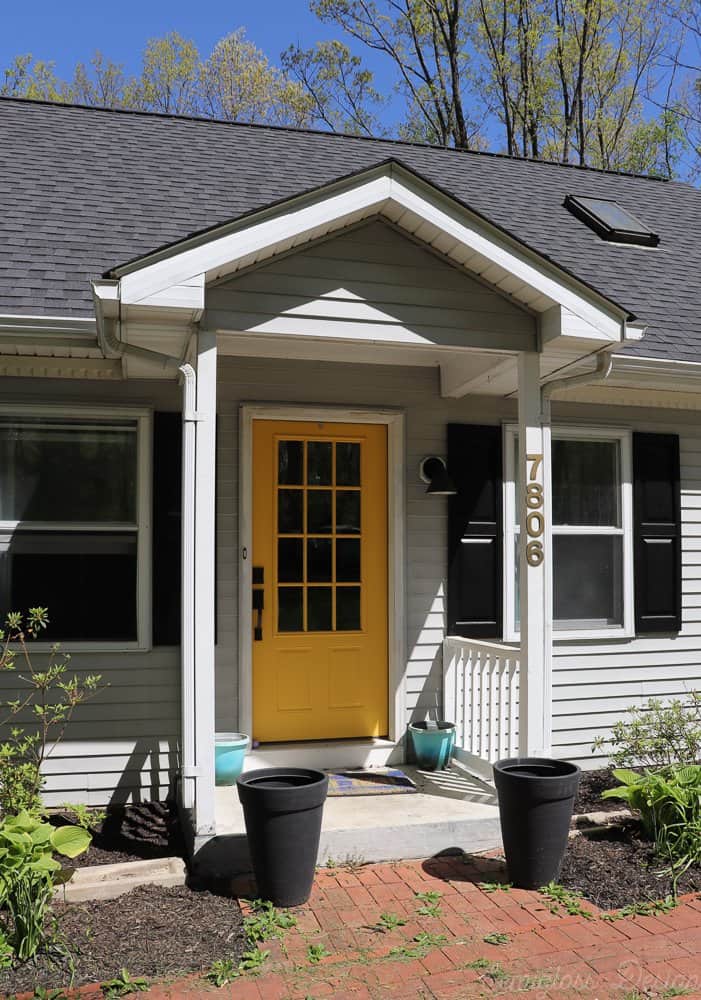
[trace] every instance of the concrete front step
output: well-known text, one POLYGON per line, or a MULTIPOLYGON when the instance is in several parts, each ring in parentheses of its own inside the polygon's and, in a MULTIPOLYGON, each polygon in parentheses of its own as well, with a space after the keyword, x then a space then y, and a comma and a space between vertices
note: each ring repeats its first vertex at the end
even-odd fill
POLYGON ((389 765, 401 760, 402 748, 392 741, 380 738, 357 739, 264 744, 251 749, 246 755, 244 763, 244 771, 267 767, 290 766, 324 769, 375 768, 389 765))
MULTIPOLYGON (((419 792, 406 794, 329 797, 325 805, 318 864, 323 865, 331 860, 341 863, 350 859, 357 863, 397 860, 426 857, 449 848, 458 848, 472 852, 492 849, 501 846, 498 812, 494 789, 456 767, 444 772, 423 772, 406 765, 401 769, 414 780, 419 792)), ((217 792, 217 835, 195 838, 194 862, 197 872, 225 878, 251 869, 242 811, 234 788, 219 788, 217 792)))

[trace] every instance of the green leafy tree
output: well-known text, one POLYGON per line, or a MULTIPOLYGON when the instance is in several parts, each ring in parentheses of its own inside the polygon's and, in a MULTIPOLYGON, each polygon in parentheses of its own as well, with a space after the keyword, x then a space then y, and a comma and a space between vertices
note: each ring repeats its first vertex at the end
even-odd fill
POLYGON ((466 111, 465 90, 470 63, 470 29, 473 21, 467 16, 470 6, 466 0, 312 0, 311 8, 323 22, 337 24, 350 37, 391 60, 397 75, 397 89, 405 100, 408 111, 400 130, 403 136, 471 149, 478 140, 479 126, 466 111))
POLYGON ((289 78, 297 80, 308 98, 308 113, 312 122, 339 132, 377 136, 385 131, 379 120, 378 115, 386 101, 375 88, 373 74, 363 63, 360 57, 352 53, 348 46, 337 40, 319 42, 313 47, 305 50, 297 46, 290 46, 282 55, 282 65, 289 78))
POLYGON ((0 90, 0 95, 5 96, 28 98, 39 100, 55 101, 61 99, 61 83, 55 75, 55 63, 38 60, 34 60, 32 54, 24 54, 16 57, 4 72, 4 81, 0 90))
POLYGON ((137 98, 135 92, 135 81, 125 75, 124 66, 113 62, 97 50, 88 64, 78 62, 71 81, 62 90, 65 99, 78 104, 111 108, 122 108, 131 106, 137 98))
POLYGON ((178 32, 171 32, 163 37, 150 39, 144 51, 142 73, 133 86, 133 91, 130 95, 130 106, 173 114, 192 114, 198 111, 198 88, 200 63, 199 54, 194 42, 184 39, 178 32))
POLYGON ((208 58, 198 69, 198 90, 201 109, 209 116, 235 121, 259 122, 271 124, 300 125, 308 124, 311 114, 311 99, 299 82, 288 78, 279 68, 271 65, 264 53, 245 37, 245 30, 241 28, 219 41, 208 58))

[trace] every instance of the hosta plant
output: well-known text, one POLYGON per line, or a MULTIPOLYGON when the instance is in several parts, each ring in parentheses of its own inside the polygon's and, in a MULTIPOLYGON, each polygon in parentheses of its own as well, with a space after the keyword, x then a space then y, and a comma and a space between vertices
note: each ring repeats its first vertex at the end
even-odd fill
POLYGON ((46 938, 45 927, 48 908, 55 883, 59 879, 62 866, 54 854, 74 859, 87 849, 91 841, 90 833, 79 827, 69 826, 57 828, 24 810, 16 816, 6 817, 0 823, 0 905, 11 919, 11 925, 5 929, 17 959, 26 960, 35 954, 46 938))
POLYGON ((621 768, 612 772, 621 785, 602 793, 602 797, 622 799, 639 814, 644 830, 654 842, 657 853, 669 862, 668 870, 676 879, 693 864, 701 863, 701 765, 667 767, 656 771, 647 771, 642 774, 621 768))

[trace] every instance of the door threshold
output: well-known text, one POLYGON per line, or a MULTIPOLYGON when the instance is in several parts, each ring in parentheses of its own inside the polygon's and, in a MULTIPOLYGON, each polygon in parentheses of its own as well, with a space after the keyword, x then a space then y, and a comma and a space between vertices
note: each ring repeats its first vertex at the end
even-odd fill
POLYGON ((259 745, 248 753, 245 760, 244 771, 262 767, 287 766, 313 767, 318 769, 343 768, 380 767, 403 763, 403 748, 393 741, 385 738, 351 738, 347 739, 269 743, 259 745))

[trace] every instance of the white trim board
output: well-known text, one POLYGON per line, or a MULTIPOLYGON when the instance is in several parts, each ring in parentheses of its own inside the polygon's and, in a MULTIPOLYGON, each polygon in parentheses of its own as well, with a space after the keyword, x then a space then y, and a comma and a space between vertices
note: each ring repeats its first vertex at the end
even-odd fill
MULTIPOLYGON (((245 267, 373 216, 385 217, 401 229, 443 253, 499 288, 508 288, 514 298, 541 312, 557 304, 586 324, 586 340, 620 343, 625 338, 626 311, 441 191, 394 162, 391 162, 215 230, 116 270, 121 303, 126 306, 141 304, 164 290, 202 277, 206 284, 245 267)), ((581 332, 567 333, 577 339, 581 332)))
POLYGON ((250 734, 252 728, 252 533, 253 511, 252 476, 252 432, 254 420, 299 421, 378 424, 387 426, 388 500, 388 624, 389 738, 396 743, 404 736, 406 713, 406 602, 405 569, 406 526, 405 509, 405 442, 404 413, 393 410, 374 410, 354 408, 246 403, 240 406, 239 497, 238 555, 239 571, 238 620, 238 673, 239 731, 250 734))

